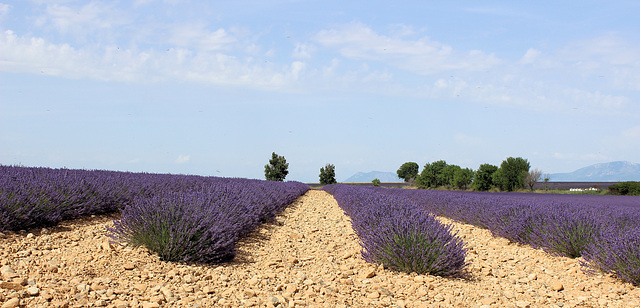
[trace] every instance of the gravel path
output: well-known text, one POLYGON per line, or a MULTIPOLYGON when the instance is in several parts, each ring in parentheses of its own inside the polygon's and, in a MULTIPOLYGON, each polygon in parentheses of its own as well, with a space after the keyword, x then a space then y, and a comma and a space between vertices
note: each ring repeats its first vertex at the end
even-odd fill
POLYGON ((483 307, 640 307, 640 289, 606 276, 590 276, 583 274, 577 260, 553 257, 539 250, 510 243, 504 239, 492 237, 489 231, 454 222, 455 229, 469 247, 469 279, 455 279, 393 272, 365 262, 360 257, 360 247, 348 220, 332 197, 325 192, 312 190, 300 198, 277 217, 276 221, 265 225, 239 245, 239 254, 233 262, 219 266, 191 265, 163 262, 143 248, 109 244, 106 229, 118 215, 101 216, 66 222, 54 228, 33 230, 29 232, 0 234, 0 264, 1 268, 0 297, 2 308, 23 306, 28 307, 483 307))

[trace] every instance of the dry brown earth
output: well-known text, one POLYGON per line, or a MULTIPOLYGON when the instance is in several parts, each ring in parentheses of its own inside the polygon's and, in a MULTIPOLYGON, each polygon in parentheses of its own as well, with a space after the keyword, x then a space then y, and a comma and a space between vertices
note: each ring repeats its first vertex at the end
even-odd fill
POLYGON ((607 276, 590 276, 583 274, 577 260, 553 257, 539 250, 510 243, 504 239, 492 237, 489 231, 454 222, 455 229, 468 245, 469 279, 454 279, 394 272, 364 262, 359 255, 360 248, 348 220, 332 197, 323 191, 309 191, 281 214, 275 223, 267 224, 239 245, 239 254, 233 262, 219 266, 191 265, 163 262, 143 248, 109 244, 106 229, 116 216, 102 216, 66 222, 49 230, 32 230, 28 232, 0 234, 2 276, 0 283, 0 302, 3 308, 20 306, 25 307, 483 307, 640 307, 640 289, 607 276))

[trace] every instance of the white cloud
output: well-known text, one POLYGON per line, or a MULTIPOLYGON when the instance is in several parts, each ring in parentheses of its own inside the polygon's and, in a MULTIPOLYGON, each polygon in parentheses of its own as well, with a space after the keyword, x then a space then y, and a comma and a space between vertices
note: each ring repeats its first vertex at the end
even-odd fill
POLYGON ((221 28, 214 31, 207 30, 205 23, 192 23, 188 24, 182 24, 170 26, 168 42, 179 47, 193 49, 199 51, 213 51, 227 49, 237 40, 235 38, 228 34, 226 30, 221 28))
POLYGON ((12 6, 7 4, 1 3, 0 4, 0 20, 4 18, 9 12, 12 6))
POLYGON ((521 63, 525 64, 529 64, 532 63, 540 56, 541 52, 535 49, 531 48, 529 49, 528 49, 524 56, 521 59, 521 63))
POLYGON ((190 159, 191 158, 190 155, 184 155, 180 154, 175 161, 176 164, 182 164, 187 163, 190 159))
POLYGON ((316 47, 310 44, 298 43, 297 43, 292 55, 294 58, 303 59, 310 59, 315 51, 316 47))
POLYGON ((474 71, 487 69, 496 65, 501 61, 494 56, 478 50, 462 51, 456 51, 450 46, 431 40, 427 36, 417 40, 408 40, 401 37, 394 37, 378 34, 368 27, 359 23, 350 23, 333 29, 320 31, 314 38, 319 44, 330 48, 334 48, 345 57, 361 60, 377 61, 420 74, 429 75, 451 70, 469 70, 474 71))
POLYGON ((116 9, 114 3, 107 3, 93 1, 82 6, 62 5, 57 3, 53 4, 47 4, 45 13, 37 18, 36 25, 45 28, 53 28, 63 35, 71 35, 79 42, 92 41, 113 40, 113 37, 117 35, 117 31, 113 31, 123 25, 130 24, 132 20, 128 17, 128 13, 124 11, 116 9))

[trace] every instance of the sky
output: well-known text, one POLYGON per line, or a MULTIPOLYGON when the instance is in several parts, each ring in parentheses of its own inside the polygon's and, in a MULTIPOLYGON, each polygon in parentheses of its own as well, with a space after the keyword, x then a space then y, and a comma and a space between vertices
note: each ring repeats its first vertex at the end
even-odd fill
POLYGON ((421 166, 439 160, 476 170, 483 163, 498 165, 508 157, 523 157, 545 173, 569 172, 593 164, 614 161, 640 162, 640 18, 640 1, 318 1, 276 0, 192 1, 170 0, 103 1, 46 0, 0 1, 0 164, 185 174, 264 179, 264 168, 274 151, 289 162, 288 180, 318 183, 320 167, 333 163, 339 182, 358 172, 381 171, 395 172, 404 162, 416 162, 421 166))

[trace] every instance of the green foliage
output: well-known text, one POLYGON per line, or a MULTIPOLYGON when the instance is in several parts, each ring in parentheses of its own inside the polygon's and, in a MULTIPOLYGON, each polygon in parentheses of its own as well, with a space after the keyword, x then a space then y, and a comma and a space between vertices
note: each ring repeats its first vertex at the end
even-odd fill
POLYGON ((454 173, 452 185, 460 189, 466 189, 467 185, 471 184, 474 176, 474 171, 468 168, 461 169, 463 168, 458 168, 454 173))
POLYGON ((524 187, 525 179, 530 167, 529 161, 520 157, 517 158, 509 157, 501 163, 500 168, 493 174, 492 178, 496 186, 497 186, 504 191, 513 191, 524 187))
POLYGON ((424 167, 420 175, 416 180, 416 185, 420 188, 435 188, 446 184, 442 181, 440 173, 447 165, 446 161, 442 160, 431 163, 427 163, 424 167))
POLYGON ((498 169, 498 167, 490 164, 482 164, 477 170, 473 179, 473 189, 479 191, 487 191, 491 189, 494 185, 493 179, 493 175, 498 169))
POLYGON ((453 186, 455 172, 461 169, 461 167, 457 165, 447 165, 442 169, 438 175, 439 181, 441 184, 448 187, 453 186))
POLYGON ((372 181, 373 186, 378 187, 379 187, 381 183, 379 179, 377 178, 376 178, 373 180, 372 181))
POLYGON ((640 182, 628 181, 627 182, 623 182, 619 183, 609 186, 609 188, 610 192, 614 194, 623 195, 640 196, 640 182))
POLYGON ((269 161, 269 164, 265 165, 265 176, 266 180, 271 181, 283 181, 288 174, 288 167, 289 165, 284 157, 285 156, 280 156, 273 152, 272 157, 269 161))
POLYGON ((326 164, 326 166, 321 168, 319 176, 321 186, 322 185, 326 185, 333 184, 337 183, 335 177, 335 166, 332 164, 326 164))
POLYGON ((411 182, 415 180, 418 175, 419 167, 418 163, 412 162, 405 162, 397 171, 397 173, 398 177, 404 180, 404 182, 411 182))

